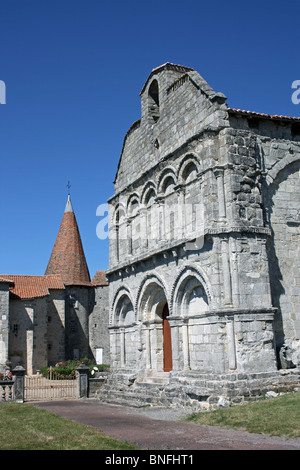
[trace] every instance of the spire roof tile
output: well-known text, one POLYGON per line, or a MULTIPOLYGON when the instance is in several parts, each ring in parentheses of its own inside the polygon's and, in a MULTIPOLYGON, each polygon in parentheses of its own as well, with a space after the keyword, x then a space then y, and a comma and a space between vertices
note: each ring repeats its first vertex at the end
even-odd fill
POLYGON ((52 275, 59 274, 61 277, 65 285, 92 285, 79 231, 74 211, 71 202, 69 195, 60 227, 52 252, 45 274, 46 275, 52 275))

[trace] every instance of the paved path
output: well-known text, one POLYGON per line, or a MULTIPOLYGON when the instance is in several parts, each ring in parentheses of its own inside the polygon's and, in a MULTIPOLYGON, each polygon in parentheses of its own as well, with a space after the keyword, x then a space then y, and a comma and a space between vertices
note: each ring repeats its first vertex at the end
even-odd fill
POLYGON ((300 450, 300 440, 288 440, 281 438, 230 430, 178 421, 183 415, 183 411, 163 408, 133 408, 103 403, 97 400, 87 399, 86 400, 41 402, 34 404, 38 407, 80 423, 98 428, 111 437, 122 440, 126 440, 143 449, 154 450, 275 450, 300 450))

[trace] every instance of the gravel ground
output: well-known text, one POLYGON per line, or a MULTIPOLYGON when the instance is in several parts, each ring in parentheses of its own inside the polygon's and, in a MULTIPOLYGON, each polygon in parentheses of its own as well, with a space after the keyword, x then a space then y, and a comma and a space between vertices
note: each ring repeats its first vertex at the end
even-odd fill
POLYGON ((188 414, 185 410, 177 409, 149 407, 145 408, 134 408, 108 404, 93 399, 73 400, 34 403, 36 406, 83 424, 92 426, 102 430, 106 434, 117 439, 126 440, 143 449, 152 450, 237 450, 300 450, 300 440, 290 440, 258 434, 254 434, 233 430, 229 430, 216 427, 199 425, 194 423, 177 421, 188 414))

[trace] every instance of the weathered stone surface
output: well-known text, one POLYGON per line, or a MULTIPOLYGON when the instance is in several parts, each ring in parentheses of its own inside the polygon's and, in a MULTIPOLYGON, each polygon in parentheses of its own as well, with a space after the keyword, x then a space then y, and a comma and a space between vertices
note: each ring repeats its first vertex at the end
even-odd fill
MULTIPOLYGON (((224 104, 225 98, 215 93, 196 71, 166 63, 152 72, 141 92, 142 115, 126 135, 115 181, 115 194, 109 199, 110 217, 110 266, 107 274, 110 282, 110 330, 112 367, 119 370, 118 376, 128 370, 137 375, 138 384, 166 372, 167 341, 171 342, 173 383, 184 379, 189 387, 192 381, 189 371, 204 374, 208 377, 231 373, 246 373, 246 383, 252 373, 275 373, 278 366, 276 352, 285 344, 293 344, 293 364, 299 364, 300 286, 298 282, 299 252, 299 183, 300 137, 292 132, 293 120, 232 110, 224 104), (171 338, 167 339, 166 324, 170 324, 171 338), (164 312, 167 304, 169 315, 165 321, 164 312)), ((189 391, 184 395, 227 397, 221 390, 212 391, 189 391)), ((240 396, 255 395, 255 386, 248 390, 242 381, 234 380, 234 386, 240 388, 240 396)), ((231 382, 227 380, 228 394, 232 394, 231 382)))

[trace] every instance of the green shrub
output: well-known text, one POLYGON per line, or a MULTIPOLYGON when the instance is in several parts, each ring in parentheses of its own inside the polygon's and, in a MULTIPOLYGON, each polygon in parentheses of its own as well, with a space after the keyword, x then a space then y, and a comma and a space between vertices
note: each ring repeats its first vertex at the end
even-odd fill
POLYGON ((89 369, 89 376, 92 377, 95 372, 107 370, 110 366, 105 364, 97 365, 91 360, 87 358, 83 358, 82 360, 76 360, 78 359, 64 361, 56 364, 55 366, 49 367, 45 367, 41 368, 41 374, 45 377, 49 379, 50 377, 50 370, 53 379, 73 379, 76 375, 76 370, 81 364, 85 364, 89 369))

